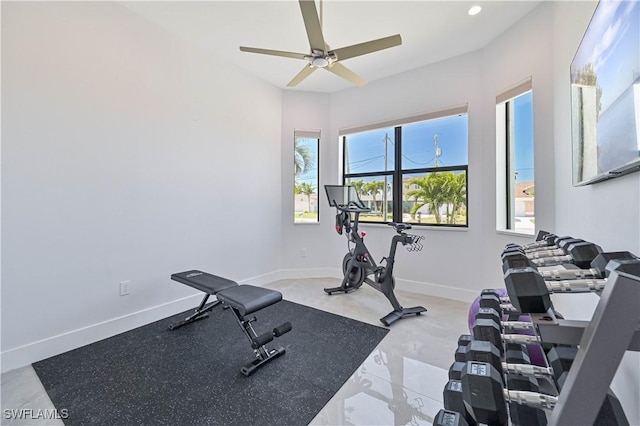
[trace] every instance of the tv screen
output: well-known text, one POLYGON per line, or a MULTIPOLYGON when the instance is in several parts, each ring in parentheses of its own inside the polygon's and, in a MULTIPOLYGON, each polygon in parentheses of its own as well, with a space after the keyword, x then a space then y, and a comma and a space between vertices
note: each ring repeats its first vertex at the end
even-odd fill
POLYGON ((640 1, 618 1, 600 0, 571 64, 571 84, 573 171, 573 185, 586 185, 640 170, 640 1))

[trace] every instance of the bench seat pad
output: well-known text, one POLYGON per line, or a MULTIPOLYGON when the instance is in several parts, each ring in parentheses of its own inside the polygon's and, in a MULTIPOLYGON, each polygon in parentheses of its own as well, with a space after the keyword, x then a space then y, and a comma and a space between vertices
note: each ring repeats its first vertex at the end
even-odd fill
POLYGON ((208 294, 215 295, 219 292, 228 288, 239 286, 236 282, 231 280, 207 273, 197 270, 192 270, 184 272, 172 274, 171 279, 184 284, 195 288, 208 294))
POLYGON ((282 300, 282 294, 274 290, 248 285, 238 285, 240 286, 230 287, 216 294, 218 300, 238 310, 241 315, 244 316, 269 306, 282 300))

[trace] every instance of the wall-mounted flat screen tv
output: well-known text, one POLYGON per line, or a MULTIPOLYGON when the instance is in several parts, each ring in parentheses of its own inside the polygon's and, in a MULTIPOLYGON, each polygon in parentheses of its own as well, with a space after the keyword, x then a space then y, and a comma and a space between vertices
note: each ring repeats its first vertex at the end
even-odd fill
POLYGON ((591 184, 640 170, 640 1, 617 1, 601 0, 598 4, 573 60, 571 64, 571 87, 573 170, 573 182, 574 186, 591 184))

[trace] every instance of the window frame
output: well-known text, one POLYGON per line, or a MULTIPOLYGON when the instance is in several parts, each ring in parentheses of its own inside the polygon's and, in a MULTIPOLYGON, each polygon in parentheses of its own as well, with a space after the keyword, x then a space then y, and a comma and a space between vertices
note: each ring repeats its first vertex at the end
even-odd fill
POLYGON ((340 139, 341 171, 340 170, 342 184, 346 185, 347 180, 351 179, 390 176, 392 180, 391 190, 392 198, 392 204, 391 221, 386 220, 387 218, 383 216, 383 221, 369 221, 361 218, 360 223, 375 224, 387 224, 391 222, 403 222, 403 208, 404 200, 403 176, 413 174, 425 174, 441 172, 455 172, 464 171, 466 176, 465 201, 466 220, 464 224, 446 223, 421 223, 409 222, 412 226, 442 228, 461 228, 465 229, 469 227, 469 182, 468 159, 469 136, 467 127, 467 164, 462 165, 412 168, 402 168, 402 126, 420 122, 450 117, 466 115, 468 121, 468 104, 463 105, 395 120, 390 120, 373 124, 340 129, 339 135, 340 139), (357 133, 393 127, 395 140, 394 147, 394 159, 393 170, 355 173, 344 173, 348 168, 345 152, 348 136, 357 133))
POLYGON ((320 223, 320 153, 321 134, 320 130, 301 130, 295 129, 293 141, 294 141, 294 172, 293 181, 294 189, 293 204, 294 216, 293 225, 311 225, 320 223), (295 172, 295 167, 296 145, 298 139, 314 139, 316 144, 315 170, 316 168, 315 178, 316 182, 315 186, 316 204, 317 215, 316 220, 298 220, 295 209, 296 201, 296 187, 298 184, 298 176, 295 172))
POLYGON ((516 116, 513 100, 530 92, 532 105, 531 110, 531 152, 534 168, 531 180, 535 188, 535 139, 533 109, 533 90, 532 77, 528 78, 496 96, 496 231, 525 235, 535 235, 536 228, 535 221, 535 195, 533 195, 533 215, 534 227, 530 230, 516 227, 516 182, 513 175, 517 173, 516 166, 516 148, 515 126, 516 116))

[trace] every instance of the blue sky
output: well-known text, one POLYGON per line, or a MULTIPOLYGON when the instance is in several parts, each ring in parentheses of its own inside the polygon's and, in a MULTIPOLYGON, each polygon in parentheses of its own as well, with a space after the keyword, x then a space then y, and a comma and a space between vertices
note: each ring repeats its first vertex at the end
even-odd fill
POLYGON ((513 101, 515 120, 515 127, 514 131, 515 135, 515 168, 518 173, 516 182, 524 182, 534 180, 534 166, 533 145, 534 141, 532 117, 533 119, 532 91, 520 96, 516 97, 513 101))
MULTIPOLYGON (((468 163, 468 149, 467 145, 468 125, 468 115, 460 115, 404 125, 403 130, 403 156, 402 161, 404 169, 435 167, 436 155, 436 147, 435 138, 441 154, 438 159, 439 165, 444 166, 464 165, 468 163)), ((377 172, 385 170, 385 144, 387 151, 387 170, 392 170, 394 163, 395 136, 393 128, 387 128, 347 136, 350 173, 356 173, 377 172)))

